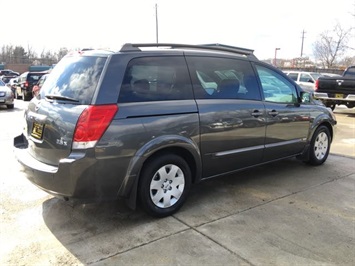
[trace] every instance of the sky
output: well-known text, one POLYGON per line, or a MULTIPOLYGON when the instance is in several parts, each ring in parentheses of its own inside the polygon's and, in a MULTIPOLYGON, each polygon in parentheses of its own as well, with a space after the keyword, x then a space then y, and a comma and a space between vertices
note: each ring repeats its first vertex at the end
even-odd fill
MULTIPOLYGON (((10 26, 0 34, 0 47, 7 45, 21 46, 27 49, 29 47, 40 54, 44 49, 56 52, 63 47, 70 49, 93 48, 102 48, 117 51, 125 43, 155 43, 157 39, 161 43, 172 43, 195 44, 217 43, 253 49, 256 56, 260 59, 274 58, 275 48, 280 48, 277 52, 277 58, 290 59, 301 56, 302 34, 304 30, 303 49, 303 56, 313 57, 313 45, 321 33, 327 31, 332 31, 337 22, 345 29, 355 26, 355 0, 339 0, 335 1, 315 0, 245 0, 131 0, 127 1, 117 0, 16 0, 16 8, 6 8, 1 15, 3 24, 10 26)), ((348 45, 355 48, 355 29, 348 45)), ((0 0, 1 6, 8 5, 8 1, 0 0)), ((355 55, 355 50, 350 51, 355 55)))

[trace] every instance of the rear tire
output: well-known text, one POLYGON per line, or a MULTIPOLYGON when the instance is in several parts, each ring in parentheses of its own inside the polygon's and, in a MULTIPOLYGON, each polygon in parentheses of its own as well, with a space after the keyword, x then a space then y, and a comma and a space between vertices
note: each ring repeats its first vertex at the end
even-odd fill
POLYGON ((191 171, 185 160, 179 156, 174 154, 164 153, 148 161, 142 170, 140 177, 140 181, 138 190, 140 202, 143 209, 149 214, 156 217, 163 217, 171 215, 181 208, 187 197, 191 184, 191 171))
POLYGON ((7 104, 7 109, 13 109, 14 108, 14 104, 9 104, 8 106, 7 104))
POLYGON ((326 160, 329 154, 331 141, 331 138, 329 130, 326 126, 319 126, 315 132, 312 138, 310 146, 309 154, 309 158, 305 162, 311 165, 319 165, 323 164, 326 160))

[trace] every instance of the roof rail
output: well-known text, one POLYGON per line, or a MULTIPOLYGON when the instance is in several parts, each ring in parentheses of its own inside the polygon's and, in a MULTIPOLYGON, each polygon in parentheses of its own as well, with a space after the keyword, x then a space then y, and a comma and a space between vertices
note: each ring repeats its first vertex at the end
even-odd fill
POLYGON ((247 56, 249 56, 256 59, 255 55, 253 54, 254 50, 238 47, 231 46, 217 43, 211 44, 206 44, 196 45, 186 44, 164 43, 127 43, 122 46, 120 52, 141 51, 138 47, 169 47, 173 49, 176 48, 190 48, 199 49, 212 50, 225 51, 239 54, 247 56))

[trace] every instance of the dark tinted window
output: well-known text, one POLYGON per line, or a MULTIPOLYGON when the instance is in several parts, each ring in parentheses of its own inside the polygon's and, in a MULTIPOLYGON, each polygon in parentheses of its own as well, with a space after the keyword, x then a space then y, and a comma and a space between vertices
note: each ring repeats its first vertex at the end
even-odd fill
POLYGON ((33 74, 29 73, 27 78, 29 82, 33 83, 37 83, 43 74, 33 74))
POLYGON ((1 78, 4 83, 8 83, 10 81, 11 77, 3 77, 1 78))
POLYGON ((298 73, 289 73, 288 75, 292 80, 297 81, 298 77, 298 73))
POLYGON ((195 93, 195 97, 199 99, 211 98, 234 99, 240 99, 261 100, 261 96, 255 75, 250 63, 247 61, 235 59, 220 58, 212 57, 187 57, 187 60, 189 67, 195 93))
POLYGON ((345 74, 345 76, 355 76, 355 67, 352 67, 348 68, 345 74))
POLYGON ((120 91, 119 102, 133 102, 152 101, 173 100, 192 99, 193 97, 191 82, 190 82, 186 65, 183 57, 144 57, 131 60, 127 68, 122 86, 120 91))
POLYGON ((65 57, 55 66, 46 80, 41 89, 41 99, 47 95, 55 95, 67 97, 75 99, 82 104, 90 104, 96 88, 105 63, 107 59, 106 57, 88 56, 83 57, 81 56, 75 56, 71 57, 65 57))

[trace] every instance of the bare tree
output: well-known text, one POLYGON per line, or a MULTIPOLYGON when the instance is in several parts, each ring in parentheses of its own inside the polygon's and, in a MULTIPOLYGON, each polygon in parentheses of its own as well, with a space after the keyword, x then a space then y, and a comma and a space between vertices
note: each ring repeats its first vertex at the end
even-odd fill
POLYGON ((27 62, 23 62, 25 63, 29 63, 36 58, 36 53, 32 47, 28 44, 27 49, 27 56, 28 54, 27 62))
POLYGON ((59 61, 68 53, 68 49, 67 48, 63 48, 63 46, 57 53, 57 61, 59 61))
POLYGON ((17 46, 13 49, 12 53, 13 55, 13 59, 11 63, 23 63, 24 59, 25 61, 27 57, 27 53, 26 53, 24 48, 21 46, 17 46))
POLYGON ((7 46, 2 46, 1 51, 1 61, 2 63, 6 63, 8 62, 12 63, 13 49, 14 49, 12 45, 5 45, 7 46))
POLYGON ((323 66, 329 68, 334 67, 338 59, 339 62, 341 56, 345 53, 348 48, 347 44, 352 30, 353 28, 346 29, 342 28, 338 22, 332 31, 326 31, 320 34, 320 38, 313 45, 313 51, 315 58, 321 62, 323 66))

